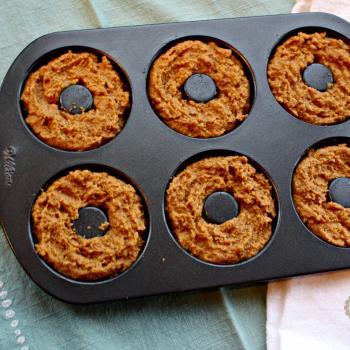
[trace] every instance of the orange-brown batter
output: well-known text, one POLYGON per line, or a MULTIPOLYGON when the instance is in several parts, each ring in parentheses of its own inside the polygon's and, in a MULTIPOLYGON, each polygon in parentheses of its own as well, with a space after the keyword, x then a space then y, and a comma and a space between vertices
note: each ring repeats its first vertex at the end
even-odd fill
POLYGON ((341 177, 350 177, 350 149, 346 144, 335 145, 309 151, 308 155, 297 165, 293 179, 293 197, 296 208, 302 220, 311 231, 324 240, 332 244, 339 246, 346 247, 350 247, 350 208, 345 208, 341 205, 331 201, 327 198, 329 183, 334 179, 341 177))
POLYGON ((144 236, 146 225, 141 199, 132 186, 106 173, 94 172, 87 170, 76 170, 57 180, 39 195, 32 209, 33 233, 37 241, 35 246, 39 255, 43 258, 59 272, 74 279, 91 281, 116 275, 128 268, 137 258, 144 243, 144 236), (108 217, 108 222, 101 225, 104 230, 108 226, 108 230, 103 237, 83 238, 74 229, 71 222, 79 218, 79 209, 87 206, 95 206, 105 210, 108 217))
POLYGON ((216 264, 232 264, 245 260, 255 255, 263 248, 270 238, 272 233, 272 221, 276 214, 275 205, 272 194, 272 186, 267 178, 248 163, 248 159, 243 156, 228 156, 207 158, 196 162, 188 166, 172 179, 166 194, 166 208, 171 224, 172 231, 182 247, 198 258, 216 264), (216 191, 225 191, 233 195, 239 204, 240 210, 238 216, 219 225, 207 222, 202 216, 204 203, 207 196, 216 191))
POLYGON ((278 102, 288 111, 296 117, 306 122, 319 125, 326 125, 346 121, 350 116, 350 46, 342 40, 328 37, 326 33, 321 33, 307 34, 301 32, 290 38, 277 48, 268 66, 268 78, 271 89, 278 102), (302 74, 305 68, 312 63, 319 63, 328 67, 332 72, 334 83, 330 84, 325 92, 321 92, 305 84, 302 77, 302 74))
POLYGON ((206 43, 198 40, 189 40, 176 44, 155 60, 150 72, 148 86, 149 97, 155 111, 168 126, 178 132, 192 137, 207 138, 219 136, 233 129, 246 118, 250 107, 250 85, 241 63, 231 49, 220 47, 213 42, 206 43), (195 73, 200 73, 208 75, 214 80, 219 92, 217 97, 205 103, 200 103, 183 98, 182 89, 186 80, 195 73))
POLYGON ((97 56, 91 53, 73 53, 69 51, 46 64, 30 75, 25 85, 21 98, 27 114, 26 121, 32 130, 41 140, 50 145, 61 149, 73 151, 81 151, 95 148, 105 143, 116 136, 121 130, 125 123, 125 113, 130 105, 130 98, 129 93, 119 75, 107 58, 103 56, 101 62, 97 56), (66 87, 79 83, 89 89, 93 96, 94 102, 93 108, 80 114, 71 114, 59 107, 60 94, 66 87))

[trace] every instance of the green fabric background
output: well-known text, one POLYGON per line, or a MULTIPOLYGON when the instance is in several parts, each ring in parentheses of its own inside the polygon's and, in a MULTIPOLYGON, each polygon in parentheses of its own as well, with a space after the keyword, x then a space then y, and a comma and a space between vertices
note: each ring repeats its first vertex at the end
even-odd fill
MULTIPOLYGON (((266 289, 264 285, 246 288, 223 288, 216 291, 179 294, 86 306, 71 305, 58 301, 45 293, 30 280, 18 264, 2 232, 0 232, 0 350, 85 349, 265 349, 265 307, 266 289)), ((50 32, 75 29, 219 18, 284 13, 289 13, 294 3, 294 0, 272 0, 166 1, 156 0, 148 1, 68 0, 54 1, 34 0, 20 1, 0 0, 0 48, 1 52, 0 73, 1 81, 12 62, 24 47, 39 36, 50 32)))

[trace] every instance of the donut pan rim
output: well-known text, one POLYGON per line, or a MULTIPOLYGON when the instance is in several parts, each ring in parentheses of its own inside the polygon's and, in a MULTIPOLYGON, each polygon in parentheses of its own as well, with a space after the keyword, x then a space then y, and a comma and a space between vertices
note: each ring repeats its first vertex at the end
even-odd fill
POLYGON ((167 293, 227 286, 236 286, 318 272, 350 268, 350 249, 333 246, 319 239, 304 226, 295 210, 291 194, 291 181, 295 166, 309 147, 325 139, 338 138, 342 140, 350 137, 350 121, 330 126, 318 126, 305 123, 290 115, 275 99, 268 84, 266 70, 268 60, 276 44, 289 33, 295 32, 299 28, 322 28, 339 33, 346 38, 350 38, 350 24, 336 16, 317 13, 226 19, 60 32, 46 35, 35 40, 22 51, 11 66, 2 84, 0 95, 0 147, 1 151, 0 172, 0 217, 7 239, 19 262, 34 282, 56 298, 70 303, 83 304, 167 293), (35 252, 32 243, 29 220, 32 203, 42 185, 56 174, 67 169, 87 164, 108 167, 129 177, 142 194, 149 213, 148 241, 140 258, 129 270, 117 277, 97 282, 81 282, 66 278, 50 269, 35 252), (164 214, 164 193, 170 178, 181 163, 198 154, 219 150, 246 155, 263 168, 270 177, 277 192, 278 214, 274 235, 266 247, 255 257, 239 264, 226 266, 207 264, 184 253, 174 241, 164 214), (119 135, 100 148, 82 152, 71 152, 55 149, 38 140, 24 124, 19 105, 20 89, 31 66, 48 51, 70 46, 87 46, 105 53, 121 65, 129 81, 133 100, 126 125, 119 135), (183 37, 195 37, 200 36, 216 38, 235 48, 248 63, 253 77, 254 101, 247 119, 234 130, 222 136, 209 139, 196 139, 179 134, 165 125, 154 112, 149 102, 146 89, 148 71, 156 53, 168 43, 183 37))

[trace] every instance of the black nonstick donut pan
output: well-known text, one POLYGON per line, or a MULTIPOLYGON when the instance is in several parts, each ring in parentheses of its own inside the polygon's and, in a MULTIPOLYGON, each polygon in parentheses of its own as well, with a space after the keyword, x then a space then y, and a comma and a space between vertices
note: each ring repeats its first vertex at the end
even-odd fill
POLYGON ((0 216, 10 245, 23 268, 38 285, 57 298, 71 303, 89 303, 164 293, 230 285, 235 285, 350 267, 350 249, 333 246, 316 237, 301 221, 293 204, 291 185, 294 168, 310 147, 348 142, 350 134, 350 121, 330 126, 318 126, 306 123, 292 116, 277 102, 270 89, 267 78, 267 65, 275 47, 289 36, 301 31, 307 32, 326 31, 330 35, 349 40, 350 26, 348 22, 329 14, 303 14, 242 18, 63 32, 50 34, 37 39, 22 51, 10 68, 3 82, 0 94, 1 165, 0 180, 0 216), (106 170, 132 183, 143 197, 148 219, 147 239, 140 257, 130 268, 118 276, 95 282, 83 282, 70 279, 57 272, 36 254, 31 229, 31 209, 37 194, 52 180, 77 168, 86 168, 98 171, 106 170), (186 164, 202 157, 228 154, 244 154, 269 177, 274 187, 278 212, 272 237, 263 250, 249 260, 233 265, 213 265, 195 258, 181 248, 172 234, 165 210, 165 192, 172 176, 186 164), (132 96, 132 104, 125 128, 113 140, 94 150, 79 152, 62 151, 49 146, 38 139, 25 123, 20 98, 23 85, 30 72, 69 49, 76 51, 90 51, 106 55, 120 67, 129 83, 132 96), (247 119, 231 132, 219 137, 207 139, 191 138, 176 132, 163 123, 152 108, 147 95, 147 76, 153 60, 173 42, 191 38, 216 41, 231 46, 244 63, 252 86, 252 106, 247 119))

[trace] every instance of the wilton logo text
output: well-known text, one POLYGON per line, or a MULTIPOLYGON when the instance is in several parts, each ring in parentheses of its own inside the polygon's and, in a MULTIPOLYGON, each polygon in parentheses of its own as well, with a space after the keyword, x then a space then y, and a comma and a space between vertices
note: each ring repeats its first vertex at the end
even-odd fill
POLYGON ((16 168, 16 164, 15 160, 16 152, 15 148, 12 146, 8 146, 3 150, 4 170, 5 182, 7 186, 11 186, 13 182, 13 178, 16 168))

